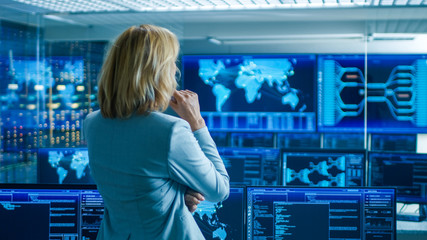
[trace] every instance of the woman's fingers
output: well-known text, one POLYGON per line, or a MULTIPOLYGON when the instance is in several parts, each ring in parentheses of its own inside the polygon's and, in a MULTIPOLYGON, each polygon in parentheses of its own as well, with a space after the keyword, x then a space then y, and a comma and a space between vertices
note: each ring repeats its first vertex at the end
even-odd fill
POLYGON ((189 210, 189 211, 193 213, 197 208, 197 205, 201 203, 200 202, 205 200, 202 194, 195 191, 189 188, 188 188, 184 196, 185 204, 189 210))
POLYGON ((198 95, 196 93, 189 90, 182 90, 178 91, 175 91, 173 95, 175 101, 171 100, 170 105, 175 112, 183 119, 187 121, 190 125, 192 131, 195 131, 205 126, 205 123, 200 113, 200 108, 198 99, 198 95))
POLYGON ((194 191, 190 189, 187 191, 187 193, 192 195, 194 197, 201 201, 204 201, 205 200, 203 195, 201 193, 194 191))

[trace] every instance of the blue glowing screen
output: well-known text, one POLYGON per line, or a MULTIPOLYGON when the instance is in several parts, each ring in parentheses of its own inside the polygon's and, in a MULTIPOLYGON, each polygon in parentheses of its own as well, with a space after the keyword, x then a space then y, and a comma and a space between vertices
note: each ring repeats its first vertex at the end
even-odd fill
POLYGON ((396 239, 396 232, 395 189, 339 188, 299 188, 277 187, 247 187, 247 239, 314 239, 318 240, 341 239, 353 240, 368 239, 396 239))
POLYGON ((245 189, 242 187, 231 187, 229 197, 223 202, 214 203, 206 201, 201 201, 193 215, 195 220, 206 240, 211 240, 215 239, 222 240, 230 239, 231 240, 237 240, 244 239, 245 230, 244 226, 245 208, 245 189))
POLYGON ((281 168, 280 170, 281 161, 280 150, 271 148, 249 148, 219 147, 218 151, 222 159, 230 177, 230 184, 235 185, 280 185, 280 176, 281 168))
POLYGON ((427 56, 423 55, 368 55, 367 68, 367 76, 365 76, 365 60, 363 55, 327 55, 318 57, 318 131, 342 131, 363 132, 364 126, 364 116, 367 107, 367 132, 410 133, 427 132, 427 77, 427 56))
POLYGON ((391 186, 397 188, 397 197, 399 201, 410 202, 416 202, 427 203, 427 154, 421 154, 397 152, 369 152, 370 175, 369 182, 370 186, 391 186))
POLYGON ((42 58, 38 60, 33 57, 13 57, 0 59, 0 72, 3 84, 1 86, 0 92, 1 110, 14 110, 18 109, 29 110, 36 110, 37 104, 40 110, 45 110, 50 108, 57 109, 71 109, 82 108, 88 99, 86 95, 87 89, 84 77, 84 64, 83 57, 75 57, 67 56, 42 58))
POLYGON ((307 150, 295 151, 283 150, 283 185, 292 186, 306 186, 329 187, 335 187, 364 186, 365 170, 365 156, 364 152, 343 152, 330 150, 326 151, 314 150, 307 150))
POLYGON ((201 111, 210 128, 229 130, 237 129, 258 130, 299 131, 315 131, 315 88, 314 84, 315 68, 315 55, 290 56, 286 55, 223 55, 211 56, 183 56, 183 70, 184 88, 197 92, 200 97, 201 111))
POLYGON ((97 234, 103 217, 104 212, 103 201, 101 196, 94 185, 87 185, 84 187, 76 185, 69 185, 62 187, 55 185, 30 185, 0 185, 0 234, 3 239, 64 239, 64 235, 68 239, 96 239, 97 234))
POLYGON ((37 160, 38 170, 38 183, 47 184, 87 184, 94 183, 90 173, 88 151, 86 148, 39 148, 37 160))

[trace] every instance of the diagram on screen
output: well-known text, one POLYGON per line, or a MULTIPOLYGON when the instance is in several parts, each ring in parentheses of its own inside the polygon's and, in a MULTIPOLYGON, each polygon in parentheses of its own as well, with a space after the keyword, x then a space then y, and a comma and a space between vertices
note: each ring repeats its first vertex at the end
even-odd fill
POLYGON ((319 122, 322 127, 334 127, 339 126, 344 119, 361 118, 366 108, 365 103, 365 94, 366 94, 368 124, 372 131, 379 131, 379 129, 396 129, 423 128, 427 127, 427 59, 417 59, 413 60, 411 65, 403 65, 391 64, 391 60, 380 56, 379 61, 372 56, 372 60, 368 62, 368 81, 360 67, 343 67, 338 60, 332 59, 322 59, 319 66, 321 69, 321 76, 319 76, 319 106, 321 109, 319 122), (365 83, 367 92, 365 93, 365 83))
POLYGON ((287 156, 286 179, 286 185, 301 185, 325 187, 336 186, 342 187, 346 186, 346 161, 345 156, 335 157, 327 157, 315 159, 311 157, 293 157, 287 156))

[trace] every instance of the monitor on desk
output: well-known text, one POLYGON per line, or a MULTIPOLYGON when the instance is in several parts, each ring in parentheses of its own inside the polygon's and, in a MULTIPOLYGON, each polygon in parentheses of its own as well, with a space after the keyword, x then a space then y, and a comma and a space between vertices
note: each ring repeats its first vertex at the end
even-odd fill
MULTIPOLYGON (((95 240, 97 236, 104 212, 104 202, 95 185, 33 184, 0 184, 0 236, 5 239, 54 239, 95 240)), ((199 205, 194 215, 195 220, 206 239, 244 239, 245 230, 245 187, 231 187, 228 199, 222 202, 214 203, 204 201, 199 205)))
POLYGON ((0 184, 0 235, 2 239, 96 239, 97 235, 104 212, 103 199, 96 189, 96 185, 67 185, 51 184, 47 185, 37 184, 0 184))
POLYGON ((397 188, 397 198, 399 202, 414 203, 427 203, 427 154, 421 154, 402 152, 403 153, 395 152, 370 152, 369 157, 370 171, 369 186, 392 186, 397 188))
POLYGON ((396 212, 395 189, 379 188, 302 188, 280 187, 257 187, 247 187, 247 239, 314 239, 318 240, 341 239, 351 240, 370 239, 396 239, 396 212))

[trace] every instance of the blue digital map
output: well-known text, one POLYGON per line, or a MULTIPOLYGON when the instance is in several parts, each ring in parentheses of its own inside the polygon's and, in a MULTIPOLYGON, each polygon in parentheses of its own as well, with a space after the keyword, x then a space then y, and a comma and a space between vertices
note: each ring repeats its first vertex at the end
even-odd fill
POLYGON ((77 181, 83 178, 86 174, 85 170, 88 168, 89 160, 87 151, 76 151, 70 156, 65 156, 63 152, 59 151, 50 151, 48 161, 51 167, 55 169, 58 177, 58 184, 62 184, 67 176, 74 179, 74 177, 77 181), (69 160, 71 156, 71 161, 69 160))
POLYGON ((201 230, 207 239, 227 239, 228 233, 227 235, 228 224, 221 222, 218 216, 217 211, 223 207, 222 203, 214 203, 206 201, 202 201, 198 206, 196 211, 193 215, 201 230))
POLYGON ((201 114, 210 129, 227 130, 291 131, 295 132, 304 131, 314 132, 316 123, 314 94, 315 84, 314 80, 316 56, 312 55, 216 55, 192 56, 183 56, 183 88, 196 92, 199 96, 201 114))
POLYGON ((246 103, 251 104, 263 97, 263 94, 275 95, 274 97, 279 100, 279 104, 286 105, 290 107, 293 111, 303 111, 307 108, 304 104, 297 109, 300 99, 298 95, 299 90, 291 87, 288 81, 288 77, 293 76, 294 72, 293 64, 297 63, 295 59, 280 58, 270 59, 244 59, 241 63, 236 66, 226 67, 229 63, 230 59, 199 59, 199 76, 205 84, 212 87, 212 92, 216 98, 216 111, 221 112, 224 104, 230 97, 232 91, 229 86, 232 85, 238 89, 243 89, 245 94, 245 99, 246 103), (261 88, 266 83, 269 88, 275 89, 271 92, 266 91, 262 92, 261 88))

